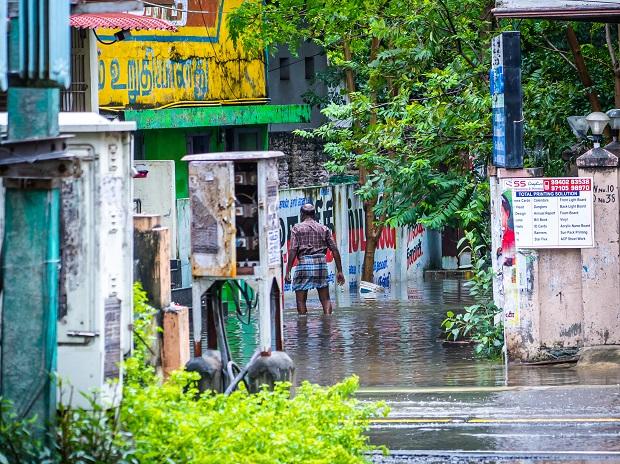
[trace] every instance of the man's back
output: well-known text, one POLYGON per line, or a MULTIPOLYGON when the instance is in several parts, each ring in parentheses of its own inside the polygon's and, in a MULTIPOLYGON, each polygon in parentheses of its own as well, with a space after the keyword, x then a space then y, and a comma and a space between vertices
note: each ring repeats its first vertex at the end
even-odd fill
POLYGON ((307 219, 297 224, 292 228, 291 237, 290 249, 297 249, 297 256, 300 257, 321 254, 325 254, 328 248, 333 251, 336 247, 330 229, 314 220, 307 219))

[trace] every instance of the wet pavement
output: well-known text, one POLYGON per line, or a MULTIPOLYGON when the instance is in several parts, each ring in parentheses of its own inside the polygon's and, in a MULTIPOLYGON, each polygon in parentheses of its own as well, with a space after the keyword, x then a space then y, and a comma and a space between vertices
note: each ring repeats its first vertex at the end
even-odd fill
MULTIPOLYGON (((448 310, 458 310, 471 302, 464 282, 457 280, 435 280, 395 290, 374 300, 363 300, 338 290, 334 298, 337 303, 333 316, 323 316, 317 299, 309 298, 310 315, 301 317, 296 314, 293 299, 286 298, 284 317, 284 333, 286 349, 296 365, 297 383, 306 380, 325 385, 332 384, 352 374, 359 376, 361 388, 359 397, 364 400, 384 400, 392 407, 389 417, 373 423, 369 434, 373 443, 385 445, 393 452, 390 457, 375 456, 375 462, 387 463, 398 462, 599 462, 620 462, 620 372, 596 372, 579 370, 574 363, 546 366, 510 366, 507 370, 501 361, 491 362, 474 357, 471 345, 443 343, 440 324, 448 310)), ((253 351, 250 341, 256 338, 256 329, 229 320, 233 350, 242 361, 249 358, 253 351)))
POLYGON ((366 390, 360 394, 360 399, 384 399, 393 409, 387 418, 374 421, 369 433, 373 443, 386 445, 390 450, 404 450, 415 451, 427 457, 442 453, 447 456, 458 452, 462 457, 473 454, 505 460, 517 456, 540 459, 571 460, 588 457, 590 461, 598 459, 614 459, 620 462, 620 386, 580 386, 519 387, 476 389, 455 389, 439 391, 409 390, 366 390))

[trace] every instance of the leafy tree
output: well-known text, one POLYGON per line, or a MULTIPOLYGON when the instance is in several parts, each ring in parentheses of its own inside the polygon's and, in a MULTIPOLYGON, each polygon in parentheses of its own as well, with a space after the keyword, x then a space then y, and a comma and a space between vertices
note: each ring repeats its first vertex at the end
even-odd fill
POLYGON ((344 105, 331 104, 324 111, 332 121, 312 133, 326 140, 325 148, 331 159, 328 168, 337 173, 354 168, 359 172, 360 194, 365 201, 367 246, 362 279, 371 281, 375 247, 383 226, 412 224, 421 221, 430 227, 439 228, 455 220, 461 210, 466 220, 475 217, 470 210, 479 207, 478 195, 487 191, 478 187, 480 176, 473 168, 475 160, 484 165, 490 150, 490 101, 487 88, 488 46, 491 23, 488 18, 492 2, 443 0, 438 2, 399 0, 333 2, 324 0, 305 1, 281 0, 265 4, 247 2, 229 17, 231 30, 247 49, 261 50, 279 44, 295 45, 302 40, 310 40, 326 49, 331 65, 340 70, 348 103, 344 105))
POLYGON ((491 13, 494 3, 490 0, 376 0, 372 1, 292 0, 275 0, 267 3, 246 2, 228 17, 233 37, 258 54, 281 43, 292 47, 304 40, 310 40, 325 49, 332 67, 340 73, 346 103, 328 105, 324 111, 331 121, 309 134, 326 140, 325 149, 331 157, 328 167, 337 174, 353 169, 359 172, 360 186, 359 193, 365 201, 367 246, 362 279, 371 280, 375 246, 382 227, 422 223, 431 229, 451 225, 475 232, 488 246, 488 187, 486 181, 486 167, 490 161, 492 136, 488 77, 491 37, 504 30, 521 30, 522 41, 526 160, 528 166, 542 166, 559 176, 568 168, 560 155, 576 142, 566 123, 566 116, 588 113, 589 103, 595 100, 607 108, 613 96, 613 68, 609 58, 606 44, 617 40, 617 33, 601 25, 556 23, 541 21, 495 21, 491 13), (576 39, 579 54, 573 53, 576 39))

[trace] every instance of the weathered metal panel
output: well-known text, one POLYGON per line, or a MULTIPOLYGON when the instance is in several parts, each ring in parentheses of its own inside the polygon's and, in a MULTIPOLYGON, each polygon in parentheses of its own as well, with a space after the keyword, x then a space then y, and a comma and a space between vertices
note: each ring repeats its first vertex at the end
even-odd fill
MULTIPOLYGON (((158 1, 163 7, 145 5, 143 14, 168 20, 178 28, 178 32, 158 31, 135 31, 125 40, 114 45, 100 47, 99 73, 100 106, 104 107, 125 108, 154 108, 184 102, 207 101, 238 101, 264 99, 266 95, 265 67, 260 56, 247 54, 238 44, 234 45, 229 35, 226 20, 227 12, 238 7, 243 0, 182 0, 178 1, 158 1)), ((114 40, 114 29, 102 29, 98 32, 103 40, 114 40)))
POLYGON ((16 41, 12 45, 11 52, 17 54, 14 71, 23 79, 34 81, 52 81, 61 86, 68 87, 70 80, 70 30, 69 26, 70 4, 68 0, 19 0, 17 18, 17 34, 13 37, 16 41))
POLYGON ((494 15, 499 18, 533 18, 565 20, 583 20, 607 22, 616 22, 620 21, 620 2, 605 0, 513 0, 495 0, 496 7, 493 11, 494 15))
POLYGON ((8 3, 6 0, 2 0, 0 3, 0 91, 6 91, 8 87, 8 78, 7 74, 8 70, 8 8, 8 3))
POLYGON ((48 49, 47 52, 47 63, 44 64, 48 70, 48 77, 65 88, 69 87, 71 79, 70 60, 71 49, 69 20, 70 12, 70 5, 68 0, 41 0, 41 3, 47 4, 47 9, 49 19, 47 28, 48 36, 46 41, 48 49))
POLYGON ((57 136, 59 131, 58 118, 53 116, 58 114, 60 93, 58 89, 44 88, 10 87, 8 91, 8 112, 9 116, 8 127, 8 139, 12 141, 35 139, 45 139, 57 136), (49 115, 42 118, 41 115, 49 115))
POLYGON ((236 276, 235 218, 234 185, 234 170, 232 162, 190 162, 189 167, 189 186, 191 209, 191 230, 192 274, 197 277, 232 277, 236 276))
POLYGON ((310 105, 249 105, 247 106, 219 106, 209 107, 175 108, 161 110, 125 111, 125 119, 129 121, 135 121, 139 129, 157 129, 203 127, 236 126, 266 124, 301 123, 310 122, 311 114, 310 105))
POLYGON ((182 283, 183 287, 189 287, 192 281, 191 264, 191 246, 190 239, 191 219, 190 204, 189 199, 185 198, 176 200, 177 220, 177 255, 181 263, 182 283))
MULTIPOLYGON (((133 183, 134 193, 133 197, 134 203, 134 212, 141 214, 156 214, 161 216, 161 226, 169 228, 172 237, 176 237, 177 224, 177 220, 175 190, 175 161, 161 161, 139 160, 134 162, 134 167, 139 170, 145 168, 148 172, 145 178, 135 178, 133 183)), ((170 255, 172 260, 177 257, 176 243, 171 241, 170 255)))
MULTIPOLYGON (((91 132, 83 131, 70 141, 68 152, 80 157, 83 172, 81 177, 65 181, 62 193, 62 254, 63 260, 61 290, 64 296, 61 307, 62 312, 58 322, 58 374, 78 392, 99 391, 98 397, 104 405, 118 404, 121 398, 122 383, 108 383, 105 379, 122 375, 116 368, 130 348, 132 311, 133 257, 133 224, 131 216, 132 201, 130 168, 132 150, 130 133, 119 131, 114 123, 108 123, 107 131, 95 120, 91 132)), ((73 394, 72 405, 88 407, 88 402, 79 394, 73 394)))

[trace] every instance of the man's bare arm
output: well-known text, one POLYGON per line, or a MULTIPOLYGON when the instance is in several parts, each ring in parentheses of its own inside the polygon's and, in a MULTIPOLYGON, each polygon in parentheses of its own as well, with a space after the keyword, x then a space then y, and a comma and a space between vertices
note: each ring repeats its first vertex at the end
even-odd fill
POLYGON ((332 252, 336 265, 337 272, 336 279, 336 280, 339 285, 343 285, 345 283, 345 279, 342 268, 341 256, 339 251, 337 247, 333 247, 335 248, 332 248, 332 252))
POLYGON ((289 249, 286 268, 285 279, 286 282, 290 282, 291 278, 290 274, 294 262, 297 256, 297 249, 289 249))

